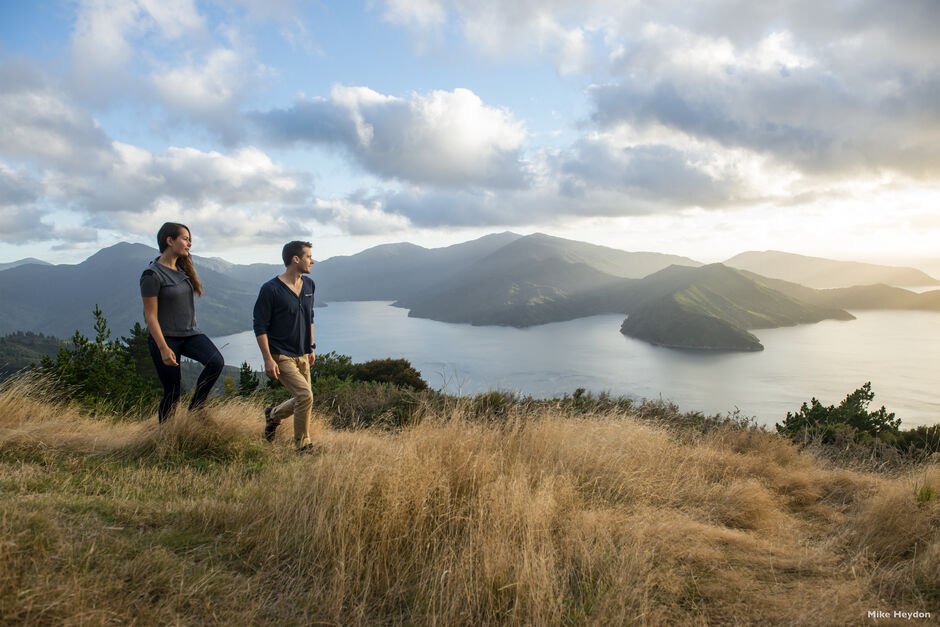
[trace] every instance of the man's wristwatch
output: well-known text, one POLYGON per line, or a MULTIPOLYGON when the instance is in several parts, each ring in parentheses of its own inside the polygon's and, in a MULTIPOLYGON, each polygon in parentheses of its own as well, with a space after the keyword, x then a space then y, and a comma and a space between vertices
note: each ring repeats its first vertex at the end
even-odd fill
POLYGON ((316 349, 316 344, 314 343, 313 342, 310 346, 310 350, 312 351, 316 349))

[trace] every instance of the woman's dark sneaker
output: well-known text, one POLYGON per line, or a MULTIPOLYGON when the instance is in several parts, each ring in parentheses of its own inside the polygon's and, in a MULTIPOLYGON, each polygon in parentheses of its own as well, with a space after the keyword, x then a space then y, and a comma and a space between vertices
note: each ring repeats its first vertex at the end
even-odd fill
POLYGON ((275 436, 275 432, 280 422, 273 421, 272 414, 274 406, 269 406, 264 409, 265 426, 264 433, 264 437, 268 442, 272 442, 275 436))

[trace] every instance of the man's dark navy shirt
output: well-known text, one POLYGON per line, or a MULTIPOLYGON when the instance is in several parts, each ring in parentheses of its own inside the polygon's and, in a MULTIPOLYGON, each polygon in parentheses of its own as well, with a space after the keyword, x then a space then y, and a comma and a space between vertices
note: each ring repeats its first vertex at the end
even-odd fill
POLYGON ((262 285, 253 312, 253 326, 256 336, 267 334, 270 353, 275 354, 297 357, 311 353, 312 347, 311 325, 314 319, 314 299, 315 283, 308 277, 303 275, 300 295, 295 294, 283 281, 275 277, 262 285))

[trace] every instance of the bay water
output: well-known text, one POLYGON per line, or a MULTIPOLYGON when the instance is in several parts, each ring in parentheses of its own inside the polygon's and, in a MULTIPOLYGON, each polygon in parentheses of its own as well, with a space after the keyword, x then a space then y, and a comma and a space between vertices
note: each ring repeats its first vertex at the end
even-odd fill
MULTIPOLYGON (((852 311, 858 319, 752 331, 766 348, 760 352, 720 352, 668 349, 623 336, 619 331, 624 315, 603 315, 521 329, 446 323, 408 317, 407 310, 380 301, 332 303, 316 310, 315 336, 319 354, 333 351, 351 356, 354 362, 390 357, 408 359, 432 388, 465 395, 500 389, 541 398, 569 395, 578 388, 638 399, 662 399, 677 403, 681 411, 700 411, 710 414, 738 411, 771 426, 814 396, 826 405, 835 404, 869 380, 876 395, 871 409, 884 405, 902 419, 904 428, 940 422, 940 313, 913 311, 852 311)), ((230 366, 246 361, 259 371, 264 366, 252 331, 214 338, 230 366)))

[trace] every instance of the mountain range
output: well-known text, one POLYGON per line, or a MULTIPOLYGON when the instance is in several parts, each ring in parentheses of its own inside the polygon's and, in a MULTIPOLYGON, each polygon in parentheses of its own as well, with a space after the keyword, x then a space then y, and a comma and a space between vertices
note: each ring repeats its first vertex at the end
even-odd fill
POLYGON ((5 270, 23 265, 33 264, 42 265, 53 265, 41 260, 34 258, 30 257, 11 262, 4 263, 0 263, 0 271, 5 270))
MULTIPOLYGON (((705 265, 687 257, 647 252, 631 252, 538 234, 523 236, 505 231, 451 246, 431 249, 405 243, 378 246, 350 256, 333 257, 315 264, 311 273, 317 285, 317 304, 348 300, 389 300, 408 310, 410 316, 450 322, 521 327, 606 313, 625 314, 621 332, 655 344, 682 348, 761 350, 760 342, 749 330, 835 319, 853 319, 846 310, 885 308, 940 310, 940 289, 920 294, 875 282, 887 278, 895 285, 932 285, 940 282, 915 269, 842 262, 770 251, 742 253, 722 264, 705 265), (848 280, 858 280, 860 284, 819 290, 807 284, 837 286, 848 280), (798 275, 804 283, 784 278, 798 275)), ((146 245, 122 243, 103 249, 77 265, 52 265, 30 259, 12 263, 0 270, 0 333, 31 331, 67 337, 77 329, 90 334, 93 307, 99 304, 117 335, 143 319, 138 288, 139 273, 159 252, 146 245)), ((284 270, 281 264, 234 264, 221 258, 194 257, 207 297, 197 300, 197 318, 203 331, 215 336, 247 330, 251 328, 251 309, 260 284, 284 270)))
POLYGON ((915 268, 888 266, 857 262, 839 261, 816 257, 805 256, 771 250, 762 252, 752 251, 739 254, 723 262, 724 265, 752 272, 770 278, 774 278, 815 288, 835 288, 877 284, 917 287, 940 286, 940 281, 915 268))
MULTIPOLYGON (((25 264, 0 271, 0 291, 4 296, 0 303, 0 332, 29 331, 69 338, 76 329, 88 335, 92 333, 93 309, 98 304, 109 322, 113 337, 124 334, 138 321, 143 321, 139 284, 140 272, 160 254, 156 249, 142 244, 120 243, 99 251, 81 263, 56 265, 25 264)), ((218 260, 193 257, 207 297, 196 299, 197 320, 201 330, 210 335, 221 335, 243 331, 251 326, 251 310, 260 283, 247 281, 244 277, 259 274, 257 266, 241 266, 218 260)), ((269 278, 281 271, 283 265, 270 265, 263 274, 269 278)))

